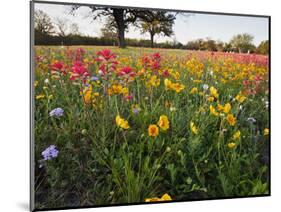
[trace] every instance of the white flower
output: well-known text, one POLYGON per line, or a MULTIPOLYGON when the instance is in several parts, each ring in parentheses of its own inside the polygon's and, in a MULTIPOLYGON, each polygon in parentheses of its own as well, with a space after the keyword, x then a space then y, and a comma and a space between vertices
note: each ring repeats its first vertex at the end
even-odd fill
POLYGON ((170 111, 172 112, 177 110, 176 109, 175 107, 170 107, 170 111))
POLYGON ((209 86, 206 84, 204 84, 203 87, 204 90, 208 90, 209 86))
POLYGON ((104 74, 102 70, 100 70, 99 69, 98 74, 103 75, 104 75, 104 74))
POLYGON ((49 83, 49 79, 48 78, 44 80, 44 83, 47 84, 49 83))
POLYGON ((225 114, 224 113, 220 113, 221 118, 222 117, 225 117, 225 114))
POLYGON ((265 101, 265 107, 268 108, 269 106, 269 101, 265 101))
POLYGON ((250 117, 246 120, 251 123, 255 123, 256 121, 256 119, 252 117, 250 117))

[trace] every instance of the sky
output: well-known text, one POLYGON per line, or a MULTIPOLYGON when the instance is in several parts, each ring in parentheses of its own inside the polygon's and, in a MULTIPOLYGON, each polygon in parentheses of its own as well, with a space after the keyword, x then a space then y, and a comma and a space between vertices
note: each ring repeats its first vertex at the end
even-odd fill
MULTIPOLYGON (((185 45, 189 41, 201 38, 209 38, 222 41, 227 42, 231 39, 233 35, 244 33, 248 33, 254 36, 253 44, 257 45, 264 40, 268 40, 268 19, 261 17, 251 17, 239 16, 223 15, 203 14, 193 13, 186 17, 186 16, 177 15, 173 29, 175 34, 171 37, 155 36, 155 42, 173 41, 175 39, 185 45)), ((61 18, 69 20, 69 22, 78 24, 80 32, 85 35, 94 36, 100 36, 100 29, 104 26, 105 18, 93 21, 88 15, 90 14, 90 10, 88 7, 84 6, 80 8, 76 11, 74 16, 69 13, 70 9, 69 5, 48 4, 40 3, 35 3, 35 10, 41 10, 49 15, 53 22, 55 22, 56 18, 61 18)), ((141 34, 139 29, 130 26, 128 31, 125 35, 126 38, 130 38, 149 39, 149 34, 141 34)))

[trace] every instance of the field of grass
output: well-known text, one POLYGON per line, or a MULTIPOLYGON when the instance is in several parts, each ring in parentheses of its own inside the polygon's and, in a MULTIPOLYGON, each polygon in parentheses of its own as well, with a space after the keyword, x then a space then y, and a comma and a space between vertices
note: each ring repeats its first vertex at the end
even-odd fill
POLYGON ((92 206, 96 205, 214 198, 265 195, 269 193, 269 86, 268 56, 212 52, 140 48, 119 49, 114 47, 77 46, 73 47, 59 47, 35 46, 35 80, 34 84, 35 102, 35 180, 36 208, 92 206))

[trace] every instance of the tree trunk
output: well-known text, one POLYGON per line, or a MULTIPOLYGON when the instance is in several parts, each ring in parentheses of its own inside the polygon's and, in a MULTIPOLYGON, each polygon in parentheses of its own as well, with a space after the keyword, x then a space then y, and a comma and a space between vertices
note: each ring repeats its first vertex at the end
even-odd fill
POLYGON ((125 28, 124 13, 124 9, 113 9, 113 15, 117 25, 118 29, 118 38, 119 46, 120 48, 124 48, 126 47, 125 38, 125 28))
POLYGON ((154 48, 154 33, 150 33, 150 36, 151 48, 154 48))

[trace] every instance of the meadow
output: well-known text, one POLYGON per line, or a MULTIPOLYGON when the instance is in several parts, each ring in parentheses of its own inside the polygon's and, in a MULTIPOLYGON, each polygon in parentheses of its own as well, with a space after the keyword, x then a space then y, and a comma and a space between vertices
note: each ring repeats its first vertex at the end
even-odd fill
POLYGON ((100 205, 181 200, 211 199, 215 198, 252 196, 269 194, 269 81, 268 56, 245 54, 197 51, 138 48, 130 47, 123 49, 113 47, 79 46, 70 47, 48 46, 35 46, 34 91, 35 115, 35 206, 37 208, 92 206, 100 205))

